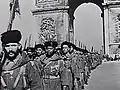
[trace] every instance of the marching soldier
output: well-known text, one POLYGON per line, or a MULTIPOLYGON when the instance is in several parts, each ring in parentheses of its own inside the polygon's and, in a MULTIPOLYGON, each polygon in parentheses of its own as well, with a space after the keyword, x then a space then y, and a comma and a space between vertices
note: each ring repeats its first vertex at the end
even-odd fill
POLYGON ((63 62, 56 52, 57 42, 55 41, 49 41, 45 42, 45 47, 46 55, 45 59, 42 60, 42 61, 44 64, 44 77, 43 75, 44 83, 44 90, 61 90, 61 85, 60 74, 63 69, 63 62))
POLYGON ((34 59, 34 55, 35 49, 32 47, 27 47, 27 49, 23 51, 26 51, 27 54, 30 59, 34 59))
POLYGON ((81 80, 83 76, 84 68, 84 63, 82 58, 79 54, 77 50, 79 49, 74 45, 75 44, 70 43, 70 55, 72 58, 72 63, 71 64, 73 72, 74 70, 73 75, 73 80, 74 84, 73 82, 74 86, 74 90, 81 90, 82 89, 82 85, 81 80))
POLYGON ((43 44, 38 44, 34 46, 36 47, 35 48, 36 56, 39 57, 44 54, 45 54, 45 48, 43 44))
POLYGON ((44 51, 45 53, 44 45, 40 44, 36 44, 38 45, 35 45, 35 50, 34 54, 36 55, 31 55, 35 58, 32 58, 33 60, 29 62, 26 66, 26 75, 28 82, 27 82, 29 86, 30 90, 43 90, 44 86, 43 85, 43 67, 41 61, 41 60, 43 57, 44 51))
POLYGON ((85 49, 84 54, 84 60, 85 64, 84 62, 85 68, 85 74, 84 72, 85 76, 84 74, 84 80, 85 84, 88 84, 89 74, 90 76, 89 68, 90 64, 88 56, 88 53, 85 49))
POLYGON ((77 64, 79 68, 80 74, 80 78, 81 88, 84 89, 85 79, 84 81, 85 71, 85 57, 83 53, 85 51, 83 49, 76 47, 77 53, 79 58, 77 64), (79 65, 78 63, 79 61, 79 65))
MULTIPOLYGON (((76 57, 74 53, 73 56, 71 51, 70 53, 70 50, 71 46, 69 42, 66 41, 61 44, 61 48, 63 53, 62 57, 64 61, 64 69, 62 73, 61 74, 62 88, 64 90, 74 90, 74 82, 76 70, 76 64, 75 66, 76 62, 76 57)), ((78 75, 77 73, 76 76, 78 75)))
POLYGON ((25 53, 21 53, 21 44, 19 43, 22 37, 21 33, 19 33, 21 32, 17 30, 14 30, 5 32, 1 35, 3 37, 1 37, 3 52, 3 54, 4 52, 3 57, 4 59, 1 60, 2 66, 1 84, 1 90, 24 90, 28 87, 27 86, 25 75, 25 65, 21 65, 23 66, 19 65, 23 62, 28 60, 27 55, 26 57, 25 53), (4 57, 5 54, 6 57, 4 57), (18 67, 19 66, 21 67, 18 67))

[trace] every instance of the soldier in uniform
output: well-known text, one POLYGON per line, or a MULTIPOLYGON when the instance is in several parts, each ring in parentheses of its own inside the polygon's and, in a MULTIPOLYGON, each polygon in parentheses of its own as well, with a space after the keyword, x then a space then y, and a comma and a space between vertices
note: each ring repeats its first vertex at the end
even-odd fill
POLYGON ((84 51, 84 58, 85 64, 84 62, 85 66, 85 71, 84 80, 85 84, 88 84, 88 81, 90 73, 89 70, 90 64, 88 56, 88 53, 85 49, 84 51))
POLYGON ((27 54, 30 59, 34 59, 34 55, 35 49, 32 47, 27 47, 27 49, 23 51, 26 51, 27 54))
POLYGON ((85 83, 84 79, 85 71, 85 58, 84 53, 83 55, 84 50, 78 47, 76 47, 76 49, 78 57, 77 61, 77 65, 80 75, 80 80, 78 83, 78 86, 80 81, 80 84, 82 84, 78 87, 80 88, 81 87, 81 89, 84 89, 84 85, 85 83))
POLYGON ((28 81, 27 83, 28 83, 30 90, 43 90, 43 67, 41 61, 41 60, 43 57, 44 51, 45 53, 44 45, 40 44, 35 45, 35 46, 34 50, 35 48, 35 53, 33 54, 36 54, 31 56, 35 58, 31 58, 34 59, 30 61, 26 66, 26 77, 28 81))
POLYGON ((75 72, 77 72, 76 69, 76 54, 71 53, 74 51, 70 50, 71 48, 71 46, 69 42, 66 41, 61 44, 61 48, 63 53, 62 57, 64 61, 64 69, 62 73, 61 74, 62 88, 64 90, 74 90, 74 79, 78 77, 74 77, 79 75, 75 72))
POLYGON ((2 37, 1 37, 3 52, 4 54, 2 55, 5 55, 5 58, 1 60, 2 66, 1 84, 1 90, 24 90, 28 87, 27 86, 25 75, 25 65, 19 65, 23 62, 28 60, 27 55, 26 57, 25 53, 22 53, 21 48, 21 44, 19 43, 22 37, 21 33, 19 32, 21 31, 15 30, 11 30, 13 31, 8 31, 1 34, 2 37))
POLYGON ((61 90, 61 85, 60 74, 63 69, 63 62, 56 52, 57 42, 55 41, 47 41, 46 43, 45 41, 45 46, 46 56, 42 61, 44 64, 44 77, 43 75, 44 83, 44 90, 61 90))
POLYGON ((74 44, 70 43, 70 47, 71 45, 70 50, 70 56, 72 57, 72 61, 71 65, 73 70, 73 75, 74 79, 73 77, 74 85, 74 90, 81 90, 82 89, 82 85, 81 80, 83 76, 84 70, 84 64, 83 59, 79 53, 78 52, 78 46, 77 48, 74 44))
POLYGON ((44 54, 45 54, 45 48, 43 44, 38 44, 34 46, 36 47, 35 48, 36 56, 39 57, 44 54))

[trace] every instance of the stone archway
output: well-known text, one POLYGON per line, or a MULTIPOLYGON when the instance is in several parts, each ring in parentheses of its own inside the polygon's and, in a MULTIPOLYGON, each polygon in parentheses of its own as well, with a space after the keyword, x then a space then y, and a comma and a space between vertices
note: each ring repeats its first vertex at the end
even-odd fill
POLYGON ((96 4, 92 3, 84 3, 82 4, 76 8, 75 12, 74 13, 74 18, 75 16, 74 23, 74 28, 75 40, 75 44, 80 47, 83 48, 84 48, 83 45, 85 45, 89 51, 94 45, 94 49, 98 50, 101 49, 102 49, 103 42, 102 35, 103 26, 102 25, 103 23, 101 15, 102 11, 101 10, 96 4))
MULTIPOLYGON (((90 2, 95 4, 99 6, 102 11, 103 11, 102 2, 104 1, 102 0, 97 1, 99 0, 35 0, 36 4, 34 5, 36 5, 36 9, 32 11, 33 14, 37 20, 37 23, 40 30, 39 29, 40 33, 41 36, 39 37, 43 40, 46 40, 46 35, 44 34, 49 34, 48 40, 49 39, 54 39, 58 41, 59 43, 59 45, 62 41, 66 40, 74 43, 74 27, 73 23, 74 19, 74 12, 78 6, 84 3, 86 3, 90 2), (47 28, 43 28, 43 30, 41 30, 41 26, 43 25, 44 27, 43 22, 43 21, 44 19, 46 23, 45 26, 47 28), (54 28, 51 27, 55 26, 54 27, 54 28), (42 37, 44 38, 41 38, 42 37)), ((102 14, 101 14, 102 16, 104 15, 102 14)))
MULTIPOLYGON (((74 17, 74 13, 75 11, 80 5, 82 5, 83 3, 89 3, 89 2, 92 3, 98 6, 101 10, 102 13, 101 13, 101 16, 103 20, 102 21, 103 21, 103 49, 105 54, 105 29, 104 29, 104 8, 102 4, 104 2, 103 0, 69 0, 69 6, 71 7, 69 8, 69 14, 71 19, 72 26, 73 28, 75 27, 73 26, 73 21, 74 21, 75 17, 74 17)), ((72 32, 69 32, 72 33, 72 32)), ((73 31, 73 32, 75 32, 73 31)), ((74 30, 74 29, 73 29, 74 30)))
POLYGON ((74 12, 78 6, 79 6, 84 3, 90 3, 88 2, 93 3, 100 7, 101 11, 103 11, 103 5, 102 7, 103 0, 69 0, 69 5, 70 7, 69 12, 72 16, 74 13, 74 12))

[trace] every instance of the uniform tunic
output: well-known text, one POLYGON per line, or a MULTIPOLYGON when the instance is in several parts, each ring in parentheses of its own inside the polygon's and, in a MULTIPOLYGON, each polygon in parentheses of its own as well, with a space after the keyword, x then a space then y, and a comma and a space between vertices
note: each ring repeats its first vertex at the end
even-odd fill
MULTIPOLYGON (((18 76, 18 74, 20 75, 19 81, 18 82, 15 88, 14 89, 15 90, 24 90, 27 86, 28 85, 25 86, 24 82, 25 84, 24 80, 26 79, 23 79, 24 74, 25 75, 24 71, 25 69, 25 65, 22 66, 14 69, 12 68, 19 66, 21 63, 22 62, 26 60, 27 60, 27 58, 23 56, 22 56, 19 54, 14 61, 11 61, 7 59, 3 67, 2 77, 4 81, 2 83, 4 82, 9 90, 13 90, 13 85, 15 84, 15 81, 18 76), (23 67, 22 69, 20 68, 23 67), (20 74, 18 73, 20 73, 22 74, 20 74)), ((4 90, 3 85, 1 85, 1 90, 4 90)))
POLYGON ((26 77, 28 81, 27 84, 28 82, 29 86, 30 90, 43 90, 43 68, 41 63, 40 62, 40 57, 35 57, 37 58, 33 61, 30 61, 26 66, 26 77))
MULTIPOLYGON (((74 77, 76 78, 76 83, 75 88, 76 86, 75 90, 81 90, 81 88, 83 85, 82 81, 83 77, 84 69, 84 59, 82 55, 80 55, 80 53, 76 51, 72 54, 75 54, 76 60, 76 71, 75 69, 76 72, 74 77)), ((73 58, 73 60, 74 60, 74 59, 73 58)))
POLYGON ((49 57, 45 56, 47 57, 43 60, 44 66, 44 77, 43 75, 44 83, 44 90, 61 90, 61 83, 60 74, 63 69, 63 62, 59 57, 59 55, 58 57, 55 53, 53 56, 49 57))
POLYGON ((68 54, 63 56, 64 58, 64 69, 62 73, 61 72, 61 77, 62 85, 64 86, 68 86, 69 90, 73 90, 74 88, 74 82, 75 78, 79 78, 80 76, 79 68, 80 69, 79 67, 78 69, 78 64, 76 63, 80 63, 78 61, 78 57, 76 53, 74 51, 72 54, 68 54))

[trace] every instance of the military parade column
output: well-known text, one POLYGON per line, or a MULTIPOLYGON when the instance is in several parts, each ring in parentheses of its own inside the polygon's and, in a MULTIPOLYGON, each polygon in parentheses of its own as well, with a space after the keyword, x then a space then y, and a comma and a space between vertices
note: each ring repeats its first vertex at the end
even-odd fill
POLYGON ((33 15, 35 18, 37 22, 38 23, 36 23, 39 29, 38 33, 39 35, 39 43, 44 43, 45 41, 54 40, 58 42, 58 44, 62 44, 60 43, 66 40, 72 42, 74 41, 74 36, 73 23, 73 19, 71 19, 71 17, 69 13, 69 9, 68 0, 36 0, 35 3, 36 1, 35 6, 37 7, 33 10, 32 11, 33 15))

